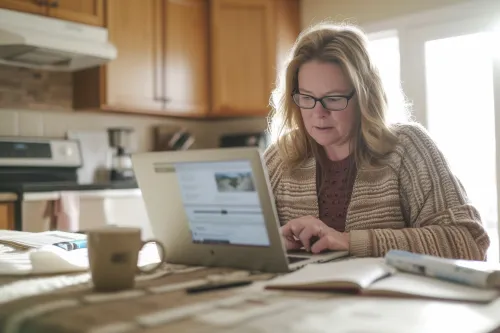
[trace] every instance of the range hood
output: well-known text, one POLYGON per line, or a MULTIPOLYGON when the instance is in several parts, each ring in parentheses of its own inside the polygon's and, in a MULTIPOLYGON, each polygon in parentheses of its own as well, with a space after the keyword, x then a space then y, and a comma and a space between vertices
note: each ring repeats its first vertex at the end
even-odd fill
POLYGON ((70 22, 58 19, 32 14, 28 14, 0 8, 0 64, 12 66, 57 71, 74 71, 99 66, 117 58, 117 50, 108 40, 108 32, 105 28, 70 22))

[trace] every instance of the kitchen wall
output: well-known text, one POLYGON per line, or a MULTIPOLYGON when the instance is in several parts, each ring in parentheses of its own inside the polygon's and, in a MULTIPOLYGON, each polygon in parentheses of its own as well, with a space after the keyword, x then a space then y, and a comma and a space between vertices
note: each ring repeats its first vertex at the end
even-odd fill
POLYGON ((112 113, 106 112, 85 112, 72 110, 72 74, 66 73, 41 71, 0 65, 0 136, 31 136, 64 137, 67 130, 73 129, 84 130, 99 130, 114 126, 130 126, 136 129, 138 150, 142 151, 149 150, 153 147, 153 127, 162 124, 184 127, 193 133, 196 139, 193 148, 209 148, 218 146, 218 139, 221 134, 265 130, 267 122, 264 117, 232 120, 202 121, 178 120, 159 117, 112 113))
POLYGON ((301 0, 301 23, 302 27, 306 27, 310 25, 326 19, 332 19, 338 21, 348 20, 349 22, 357 24, 365 24, 369 22, 379 21, 413 13, 466 2, 472 0, 420 0, 416 1, 408 0, 379 0, 375 1, 359 0, 301 0))
MULTIPOLYGON (((217 146, 219 135, 226 133, 235 133, 245 131, 261 131, 266 129, 266 118, 258 118, 216 121, 195 121, 168 119, 159 117, 99 112, 72 111, 72 76, 68 73, 57 73, 10 67, 0 66, 0 135, 10 135, 63 137, 68 129, 77 129, 98 130, 113 126, 131 126, 136 129, 138 149, 142 151, 151 149, 153 145, 153 127, 162 124, 184 127, 191 131, 197 139, 193 148, 208 148, 217 146)), ((389 0, 368 1, 364 0, 301 0, 301 23, 303 27, 327 18, 339 20, 348 19, 360 24, 387 19, 420 11, 468 1, 471 0, 431 0, 411 1, 389 0)))

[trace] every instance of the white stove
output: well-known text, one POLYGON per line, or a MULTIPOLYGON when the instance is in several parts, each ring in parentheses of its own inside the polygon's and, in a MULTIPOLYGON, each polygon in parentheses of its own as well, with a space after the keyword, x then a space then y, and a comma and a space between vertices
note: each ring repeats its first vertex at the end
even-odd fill
POLYGON ((78 170, 83 164, 79 142, 74 140, 42 138, 0 137, 0 192, 14 192, 18 198, 15 202, 14 209, 14 229, 19 230, 37 232, 56 229, 63 230, 57 223, 57 217, 61 212, 68 213, 68 207, 72 205, 77 224, 73 224, 70 231, 77 231, 100 226, 106 224, 110 224, 143 227, 143 236, 150 236, 150 228, 141 193, 135 181, 123 181, 83 184, 78 182, 78 170), (60 211, 50 213, 56 208, 60 211), (67 207, 60 207, 63 203, 67 207))

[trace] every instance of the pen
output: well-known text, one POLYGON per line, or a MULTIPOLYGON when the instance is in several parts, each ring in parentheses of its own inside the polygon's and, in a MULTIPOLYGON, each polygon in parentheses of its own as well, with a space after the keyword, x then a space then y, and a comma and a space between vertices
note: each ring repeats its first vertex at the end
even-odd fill
POLYGON ((87 240, 85 239, 80 239, 82 240, 77 240, 69 241, 54 243, 53 245, 61 248, 68 251, 71 250, 79 249, 83 248, 87 248, 87 240))
POLYGON ((204 285, 187 288, 186 291, 188 293, 197 293, 201 292, 232 288, 242 286, 249 285, 254 281, 250 280, 239 280, 237 281, 218 282, 214 283, 208 283, 204 285))

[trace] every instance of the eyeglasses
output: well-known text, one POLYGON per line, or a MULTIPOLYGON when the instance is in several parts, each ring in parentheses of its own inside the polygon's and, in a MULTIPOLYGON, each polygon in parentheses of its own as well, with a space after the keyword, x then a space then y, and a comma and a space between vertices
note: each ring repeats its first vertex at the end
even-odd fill
POLYGON ((320 102, 325 109, 331 111, 341 111, 345 109, 348 105, 349 101, 354 96, 355 92, 354 90, 348 95, 339 95, 325 96, 321 98, 316 98, 312 96, 305 94, 297 93, 293 93, 292 97, 296 105, 303 109, 313 109, 316 105, 317 102, 320 102))

